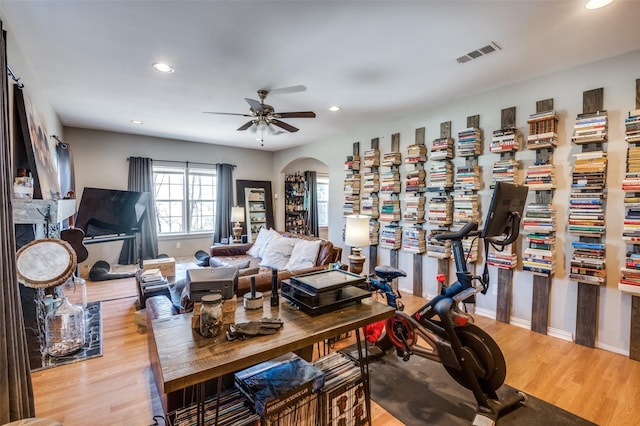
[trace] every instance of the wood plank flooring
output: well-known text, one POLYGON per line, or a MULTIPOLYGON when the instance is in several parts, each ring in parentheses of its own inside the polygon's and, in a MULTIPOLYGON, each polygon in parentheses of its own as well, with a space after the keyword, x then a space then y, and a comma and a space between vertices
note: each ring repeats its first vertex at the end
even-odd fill
MULTIPOLYGON (((103 357, 38 372, 32 374, 37 416, 59 420, 66 426, 103 425, 145 426, 154 424, 153 416, 163 414, 148 362, 146 329, 137 325, 134 320, 136 294, 134 279, 121 279, 87 284, 89 301, 102 301, 103 335, 103 357)), ((601 350, 588 348, 476 315, 476 323, 493 336, 504 352, 508 368, 506 383, 601 425, 640 425, 640 364, 624 356, 601 350)), ((399 421, 374 403, 372 415, 374 425, 403 425, 399 421)), ((424 303, 422 299, 403 293, 403 300, 409 312, 424 303)), ((161 419, 158 424, 164 426, 161 419)))

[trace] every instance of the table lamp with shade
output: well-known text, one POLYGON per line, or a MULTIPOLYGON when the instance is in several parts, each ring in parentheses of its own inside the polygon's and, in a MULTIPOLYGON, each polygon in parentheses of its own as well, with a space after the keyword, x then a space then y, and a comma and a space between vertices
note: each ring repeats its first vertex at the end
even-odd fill
POLYGON ((362 215, 351 215, 346 217, 345 236, 345 244, 352 247, 351 253, 348 257, 350 264, 350 272, 357 274, 362 273, 365 257, 361 255, 361 248, 370 245, 369 234, 369 224, 370 216, 362 215))
POLYGON ((242 227, 240 223, 245 221, 244 207, 238 206, 233 206, 231 213, 231 221, 236 223, 233 227, 233 237, 232 242, 238 243, 241 242, 242 227))

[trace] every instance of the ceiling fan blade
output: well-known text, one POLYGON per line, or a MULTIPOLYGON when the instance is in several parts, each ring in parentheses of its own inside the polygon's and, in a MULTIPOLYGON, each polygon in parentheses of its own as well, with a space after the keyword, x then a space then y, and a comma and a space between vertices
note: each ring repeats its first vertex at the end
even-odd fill
POLYGON ((249 114, 235 113, 216 112, 212 112, 206 111, 202 113, 204 114, 208 114, 223 115, 242 116, 247 117, 251 117, 253 116, 249 114))
POLYGON ((302 85, 293 85, 295 86, 281 87, 282 88, 265 89, 263 90, 267 90, 270 93, 282 94, 291 93, 302 92, 307 90, 306 86, 302 85))
POLYGON ((258 101, 253 99, 247 98, 245 98, 246 101, 250 106, 253 111, 259 114, 264 112, 264 109, 262 104, 258 101))
POLYGON ((315 118, 316 116, 317 115, 313 112, 309 111, 303 111, 299 112, 279 112, 273 115, 281 118, 315 118))
POLYGON ((277 126, 292 133, 298 131, 299 129, 293 126, 276 119, 269 120, 272 124, 277 126))
POLYGON ((251 127, 254 123, 254 120, 250 120, 237 129, 237 131, 242 131, 246 130, 251 127))

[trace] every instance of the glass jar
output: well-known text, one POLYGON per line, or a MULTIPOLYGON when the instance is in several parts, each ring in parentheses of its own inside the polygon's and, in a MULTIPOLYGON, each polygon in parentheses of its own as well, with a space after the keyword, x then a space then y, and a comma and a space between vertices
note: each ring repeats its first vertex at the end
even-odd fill
POLYGON ((60 297, 66 297, 70 303, 78 306, 85 310, 86 310, 87 304, 86 281, 82 278, 73 276, 56 289, 60 297))
POLYGON ((81 307, 71 304, 66 296, 64 297, 59 305, 54 311, 47 314, 46 321, 46 336, 47 352, 52 356, 64 356, 80 350, 83 346, 85 342, 85 332, 84 311, 81 307))
POLYGON ((223 325, 222 310, 222 296, 219 294, 210 294, 202 296, 201 300, 200 321, 200 334, 204 337, 214 337, 218 335, 222 332, 223 325))

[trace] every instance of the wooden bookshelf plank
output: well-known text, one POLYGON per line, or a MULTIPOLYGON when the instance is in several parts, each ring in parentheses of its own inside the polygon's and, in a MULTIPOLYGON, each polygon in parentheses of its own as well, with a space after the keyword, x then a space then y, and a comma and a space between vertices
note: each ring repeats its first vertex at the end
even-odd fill
POLYGON ((512 285, 513 269, 508 269, 498 268, 498 278, 497 283, 498 287, 497 291, 496 314, 496 320, 505 323, 510 323, 510 317, 512 297, 512 285))
POLYGON ((595 347, 595 342, 597 326, 598 301, 599 295, 599 286, 585 283, 578 283, 578 288, 576 326, 576 330, 575 343, 589 347, 595 347))
POLYGON ((549 305, 549 300, 551 284, 551 276, 545 276, 537 274, 533 276, 532 318, 531 325, 531 330, 546 335, 548 327, 549 305))

